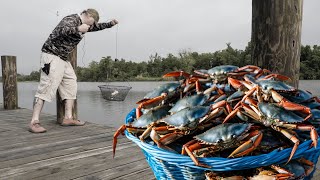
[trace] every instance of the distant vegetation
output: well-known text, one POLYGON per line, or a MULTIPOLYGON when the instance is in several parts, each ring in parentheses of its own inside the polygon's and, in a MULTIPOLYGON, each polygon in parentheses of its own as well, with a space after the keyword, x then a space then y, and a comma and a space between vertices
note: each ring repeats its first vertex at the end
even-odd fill
MULTIPOLYGON (((209 69, 215 66, 227 64, 241 66, 251 64, 251 47, 250 42, 244 50, 233 49, 229 43, 225 49, 210 53, 187 52, 187 51, 178 53, 178 55, 168 54, 167 57, 162 57, 157 54, 151 55, 148 61, 137 62, 127 61, 123 59, 115 61, 109 57, 103 57, 99 62, 95 61, 91 62, 88 67, 77 67, 76 71, 78 79, 78 81, 84 81, 88 82, 97 81, 153 81, 162 80, 161 76, 166 73, 172 71, 183 70, 187 72, 190 72, 196 69, 209 69)), ((315 45, 312 47, 308 45, 306 46, 302 46, 301 50, 300 79, 320 79, 320 46, 315 45)), ((39 81, 40 75, 39 71, 34 71, 27 75, 18 75, 18 81, 39 81)))

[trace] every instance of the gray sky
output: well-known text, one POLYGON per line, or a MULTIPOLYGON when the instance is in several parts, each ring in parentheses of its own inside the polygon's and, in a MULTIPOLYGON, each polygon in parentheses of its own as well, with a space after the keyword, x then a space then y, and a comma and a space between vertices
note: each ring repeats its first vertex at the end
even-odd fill
MULTIPOLYGON (((42 45, 58 22, 66 15, 78 13, 87 8, 96 8, 100 14, 100 21, 107 21, 114 18, 119 21, 118 34, 118 59, 122 58, 138 62, 149 60, 149 55, 157 53, 164 57, 169 53, 177 53, 183 50, 202 52, 213 52, 224 48, 229 41, 233 48, 244 49, 251 37, 251 0, 94 0, 25 0, 0 0, 0 15, 1 19, 0 38, 0 55, 13 55, 17 56, 18 73, 28 74, 33 70, 39 70, 40 52, 42 45), (57 10, 59 15, 56 15, 57 10)), ((87 66, 93 60, 99 61, 101 57, 107 56, 116 57, 116 37, 117 27, 97 32, 87 33, 85 38, 78 44, 78 66, 87 66)), ((319 45, 320 13, 318 9, 320 5, 320 0, 304 0, 302 36, 302 44, 319 45)))

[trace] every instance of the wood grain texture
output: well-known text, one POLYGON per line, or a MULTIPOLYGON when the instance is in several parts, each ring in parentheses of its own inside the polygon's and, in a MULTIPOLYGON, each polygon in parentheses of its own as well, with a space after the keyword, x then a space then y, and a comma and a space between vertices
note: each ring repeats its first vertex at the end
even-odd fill
POLYGON ((17 109, 18 107, 18 99, 17 80, 17 71, 16 60, 16 56, 1 56, 2 70, 3 93, 3 103, 4 109, 17 109))
POLYGON ((292 79, 291 85, 298 87, 300 64, 301 34, 302 22, 303 0, 252 0, 252 39, 251 37, 252 45, 252 64, 268 69, 275 73, 286 75, 292 79))
POLYGON ((32 111, 27 109, 21 109, 5 111, 2 109, 0 112, 0 125, 0 179, 83 179, 128 179, 132 176, 135 179, 154 179, 153 173, 139 147, 123 136, 119 137, 116 156, 113 160, 112 155, 112 147, 113 133, 117 129, 105 126, 89 123, 81 127, 63 127, 58 124, 54 115, 42 114, 40 121, 43 126, 49 131, 42 134, 35 134, 28 132, 27 124, 32 116, 32 111))

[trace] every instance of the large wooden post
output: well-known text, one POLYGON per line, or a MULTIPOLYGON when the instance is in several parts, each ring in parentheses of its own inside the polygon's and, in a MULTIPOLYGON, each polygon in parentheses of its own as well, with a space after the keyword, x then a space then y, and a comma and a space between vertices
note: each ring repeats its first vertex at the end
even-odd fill
MULTIPOLYGON (((65 113, 65 101, 62 101, 58 91, 57 92, 57 97, 56 95, 57 103, 56 101, 57 107, 57 122, 61 124, 65 113)), ((68 62, 69 60, 71 64, 74 69, 75 70, 77 66, 77 47, 69 54, 68 58, 68 62)), ((76 120, 77 118, 77 100, 75 100, 73 110, 72 109, 73 116, 76 120)))
POLYGON ((279 73, 287 76, 292 79, 291 85, 298 87, 300 64, 301 34, 302 20, 303 0, 252 0, 252 51, 252 63, 259 66, 270 70, 275 73, 279 73))
POLYGON ((3 93, 3 101, 4 109, 17 109, 18 107, 18 99, 17 80, 17 71, 16 60, 16 56, 1 56, 2 70, 3 93))

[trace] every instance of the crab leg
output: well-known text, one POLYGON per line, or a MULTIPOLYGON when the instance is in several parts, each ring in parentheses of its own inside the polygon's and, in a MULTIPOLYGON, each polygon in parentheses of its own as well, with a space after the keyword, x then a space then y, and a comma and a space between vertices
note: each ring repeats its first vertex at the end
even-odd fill
POLYGON ((243 156, 253 151, 260 143, 262 139, 263 135, 261 132, 256 135, 252 137, 247 141, 240 146, 229 155, 228 158, 233 157, 238 157, 243 156))
POLYGON ((281 167, 275 165, 271 165, 271 168, 278 172, 279 174, 276 175, 277 179, 281 180, 281 179, 285 180, 290 178, 295 176, 293 175, 295 174, 293 174, 289 171, 288 170, 281 167))
POLYGON ((283 81, 290 81, 292 80, 288 77, 280 74, 270 74, 260 79, 268 79, 273 77, 283 81))
POLYGON ((116 149, 117 141, 117 139, 120 134, 124 135, 124 132, 126 128, 126 125, 122 125, 115 133, 113 137, 113 157, 114 159, 116 149))
POLYGON ((240 108, 242 107, 239 107, 237 108, 228 114, 228 116, 224 119, 223 123, 226 123, 236 115, 237 115, 238 112, 240 112, 240 108))
POLYGON ((311 145, 311 146, 315 146, 313 147, 317 148, 318 140, 318 134, 315 128, 313 127, 315 126, 309 125, 305 125, 289 124, 284 124, 280 126, 290 129, 297 129, 303 131, 310 131, 310 136, 313 142, 311 145))
POLYGON ((241 71, 245 70, 250 69, 254 71, 257 70, 261 70, 261 68, 257 66, 251 65, 248 65, 241 67, 236 71, 241 71))
POLYGON ((204 145, 201 144, 195 140, 191 140, 193 141, 189 142, 183 146, 183 150, 181 150, 185 153, 186 152, 195 164, 195 165, 207 168, 211 168, 211 167, 205 164, 199 162, 197 158, 196 158, 192 152, 193 151, 197 149, 199 149, 203 147, 204 145))
POLYGON ((277 131, 279 131, 280 132, 294 143, 294 146, 292 150, 289 158, 287 162, 288 163, 292 158, 298 148, 298 147, 300 143, 299 139, 297 137, 290 133, 288 131, 278 127, 272 126, 271 127, 277 131))
POLYGON ((136 118, 139 118, 142 114, 141 110, 142 108, 146 108, 151 105, 151 106, 155 104, 160 104, 161 101, 164 100, 167 95, 166 93, 165 93, 161 95, 151 99, 149 99, 140 103, 138 107, 136 109, 136 118))
POLYGON ((249 72, 229 72, 228 75, 235 76, 244 76, 246 74, 251 73, 249 72))
POLYGON ((260 69, 259 71, 258 69, 257 75, 256 73, 255 77, 258 78, 264 74, 267 73, 269 73, 270 75, 271 71, 267 69, 260 69))
POLYGON ((229 77, 228 78, 228 83, 233 87, 236 89, 243 89, 245 87, 243 83, 239 80, 229 77))
POLYGON ((211 104, 211 109, 213 109, 213 110, 217 108, 226 106, 226 108, 228 112, 228 113, 232 112, 232 108, 230 104, 225 100, 221 100, 223 101, 220 101, 212 105, 211 104))
POLYGON ((305 168, 305 172, 306 176, 309 176, 314 169, 314 163, 304 158, 300 158, 298 161, 301 163, 305 164, 305 165, 309 167, 307 168, 305 168))
POLYGON ((189 147, 189 146, 198 142, 198 141, 194 139, 195 140, 192 140, 187 143, 183 145, 181 153, 182 155, 186 155, 188 153, 185 151, 185 147, 189 147))
POLYGON ((150 125, 139 137, 139 139, 143 142, 145 138, 147 138, 150 134, 151 131, 153 127, 153 125, 150 125))
POLYGON ((160 140, 160 137, 154 129, 153 128, 150 134, 150 138, 156 143, 159 148, 165 149, 169 151, 176 152, 176 151, 167 146, 163 145, 159 140, 160 140))
POLYGON ((199 123, 205 123, 209 121, 214 118, 219 116, 223 113, 227 114, 226 109, 222 107, 219 107, 215 109, 199 121, 199 123))
POLYGON ((275 91, 273 90, 271 91, 272 97, 278 104, 279 105, 288 110, 294 110, 299 111, 303 113, 308 114, 308 115, 305 119, 305 120, 311 117, 312 116, 310 108, 302 105, 291 102, 286 99, 278 93, 275 91))
POLYGON ((165 77, 177 77, 184 76, 182 77, 189 78, 191 75, 189 73, 182 71, 173 71, 175 72, 170 72, 162 76, 165 77))
POLYGON ((162 144, 167 145, 173 142, 182 137, 183 137, 184 134, 180 132, 172 132, 174 133, 167 134, 159 139, 159 142, 162 144))
POLYGON ((260 119, 258 114, 247 105, 243 103, 240 104, 242 105, 236 108, 236 109, 229 113, 229 114, 225 119, 223 122, 224 123, 228 122, 231 118, 232 119, 236 114, 240 119, 245 121, 247 118, 246 119, 244 115, 240 110, 240 109, 244 109, 246 113, 244 114, 246 115, 254 119, 259 121, 259 119, 260 119))

